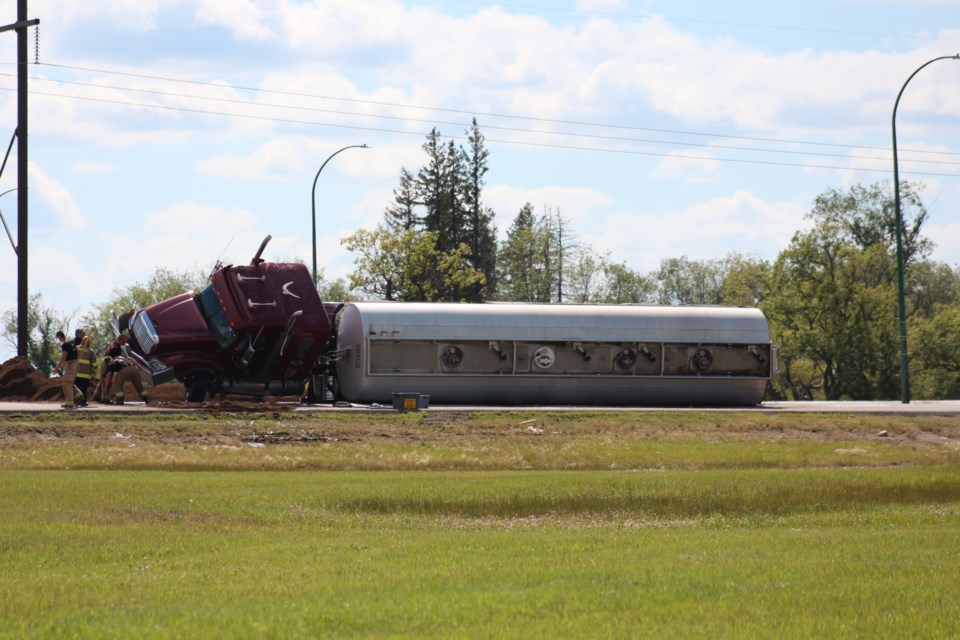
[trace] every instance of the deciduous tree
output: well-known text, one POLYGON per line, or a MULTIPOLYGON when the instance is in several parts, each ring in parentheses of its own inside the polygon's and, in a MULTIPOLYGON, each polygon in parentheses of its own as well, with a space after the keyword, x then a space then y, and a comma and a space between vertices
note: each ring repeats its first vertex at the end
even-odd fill
MULTIPOLYGON (((40 293, 29 295, 27 313, 27 357, 35 368, 46 376, 50 375, 60 356, 60 345, 56 337, 56 331, 62 331, 72 338, 70 326, 76 313, 64 313, 47 304, 40 293)), ((15 351, 18 346, 18 318, 15 310, 7 310, 2 317, 4 340, 15 351)))

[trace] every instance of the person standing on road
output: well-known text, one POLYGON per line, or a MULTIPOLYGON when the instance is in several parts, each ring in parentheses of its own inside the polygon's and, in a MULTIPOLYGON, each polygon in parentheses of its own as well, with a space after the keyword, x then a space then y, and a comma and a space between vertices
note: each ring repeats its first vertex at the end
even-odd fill
POLYGON ((61 343, 61 355, 54 371, 61 373, 61 386, 64 399, 63 409, 72 409, 76 408, 75 402, 80 400, 82 404, 86 404, 85 398, 74 385, 78 366, 77 350, 72 341, 68 341, 63 331, 57 331, 56 336, 61 343))
POLYGON ((76 386, 84 396, 83 404, 85 405, 89 397, 89 390, 92 380, 97 374, 96 369, 97 353, 90 347, 91 341, 89 336, 84 336, 81 341, 81 345, 77 350, 77 360, 78 364, 76 378, 76 386))

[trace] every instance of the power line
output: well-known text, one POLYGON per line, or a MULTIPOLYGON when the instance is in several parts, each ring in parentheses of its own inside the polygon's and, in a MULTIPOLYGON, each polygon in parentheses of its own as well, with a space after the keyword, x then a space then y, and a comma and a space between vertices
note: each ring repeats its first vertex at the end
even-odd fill
MULTIPOLYGON (((247 101, 233 98, 222 98, 176 93, 146 89, 122 87, 75 81, 56 80, 37 76, 34 80, 69 85, 138 93, 168 97, 221 102, 254 107, 273 108, 351 116, 362 118, 371 118, 425 124, 460 126, 470 126, 461 122, 421 119, 388 115, 364 113, 291 105, 247 101)), ((868 156, 782 149, 768 149, 727 145, 600 135, 571 132, 519 128, 485 124, 482 129, 521 133, 568 137, 615 142, 639 143, 703 148, 710 151, 718 149, 762 153, 807 156, 830 157, 876 161, 889 159, 868 156)), ((952 166, 960 166, 960 163, 940 160, 909 159, 905 158, 904 161, 952 166)), ((43 93, 43 95, 70 98, 77 97, 65 94, 43 93)), ((852 149, 864 148, 850 145, 852 149)), ((0 73, 0 77, 12 75, 0 73)))
MULTIPOLYGON (((504 113, 474 111, 441 107, 435 107, 297 92, 275 90, 237 85, 230 85, 226 87, 222 84, 208 82, 77 66, 41 63, 44 66, 73 70, 209 87, 220 89, 228 88, 233 90, 259 92, 259 93, 326 100, 417 110, 451 113, 480 117, 500 118, 562 125, 592 127, 617 130, 663 133, 679 135, 766 142, 836 148, 874 150, 888 152, 888 147, 864 146, 825 142, 816 142, 788 139, 701 132, 571 120, 554 119, 504 113)), ((940 155, 957 155, 959 153, 933 150, 901 149, 901 152, 910 152, 940 155)))
MULTIPOLYGON (((327 127, 425 137, 427 133, 372 127, 271 117, 248 114, 239 114, 181 107, 135 103, 109 99, 78 96, 70 96, 45 92, 32 91, 31 94, 133 107, 247 119, 303 125, 327 127)), ((616 149, 509 140, 502 140, 487 138, 486 142, 493 143, 532 147, 656 157, 762 165, 821 169, 852 170, 852 167, 794 163, 728 158, 705 158, 700 156, 622 149, 616 149)), ((912 175, 950 177, 960 177, 960 174, 932 172, 903 171, 912 175)), ((857 167, 857 171, 888 173, 888 169, 877 169, 857 167)), ((454 136, 450 139, 467 140, 465 136, 454 136)), ((15 91, 0 87, 2 91, 15 91)))

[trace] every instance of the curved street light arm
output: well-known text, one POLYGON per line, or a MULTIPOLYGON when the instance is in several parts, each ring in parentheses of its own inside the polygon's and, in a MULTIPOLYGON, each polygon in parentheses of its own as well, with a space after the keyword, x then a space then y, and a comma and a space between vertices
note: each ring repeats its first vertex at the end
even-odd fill
POLYGON ((906 79, 897 96, 892 113, 892 132, 895 208, 895 223, 897 270, 900 372, 901 402, 905 404, 910 402, 908 374, 907 336, 905 297, 905 286, 902 229, 903 223, 901 207, 896 132, 896 114, 900 99, 909 82, 924 68, 936 61, 947 59, 960 59, 960 54, 949 56, 941 56, 930 60, 919 67, 906 79))
POLYGON ((365 144, 360 145, 352 145, 341 148, 330 155, 323 163, 317 173, 313 182, 311 195, 312 199, 312 275, 315 285, 317 284, 317 252, 316 248, 317 244, 316 233, 316 216, 315 193, 316 185, 319 177, 324 168, 331 159, 340 153, 348 149, 355 148, 370 148, 365 144))

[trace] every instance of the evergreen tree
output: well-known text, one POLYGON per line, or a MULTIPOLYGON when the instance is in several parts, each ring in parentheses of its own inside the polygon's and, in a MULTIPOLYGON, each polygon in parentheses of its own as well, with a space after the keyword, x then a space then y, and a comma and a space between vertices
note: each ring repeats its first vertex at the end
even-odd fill
POLYGON ((535 215, 531 203, 526 203, 516 216, 498 252, 497 293, 500 299, 512 301, 535 302, 550 302, 550 285, 546 278, 546 268, 544 260, 548 245, 545 229, 535 215))
POLYGON ((394 188, 394 203, 386 209, 384 216, 387 224, 392 230, 409 230, 415 228, 422 222, 416 212, 416 208, 420 204, 418 184, 417 179, 405 168, 401 168, 400 181, 398 186, 394 188))
MULTIPOLYGON (((467 243, 470 250, 470 263, 485 275, 487 291, 493 291, 496 287, 496 267, 497 255, 496 231, 493 221, 493 211, 484 207, 482 201, 482 192, 488 167, 489 152, 484 146, 484 136, 480 131, 475 117, 467 134, 468 147, 465 153, 465 183, 463 193, 463 202, 467 218, 466 223, 467 243)), ((468 296, 469 300, 480 301, 486 297, 483 291, 476 290, 468 296)))
POLYGON ((464 176, 463 154, 452 142, 443 143, 438 130, 434 128, 427 136, 427 140, 422 147, 428 157, 428 164, 419 171, 417 179, 420 201, 426 211, 422 217, 424 230, 438 233, 438 251, 445 252, 453 250, 465 239, 461 189, 464 176))
POLYGON ((463 245, 467 246, 466 257, 470 267, 483 273, 483 281, 473 281, 467 289, 449 292, 451 299, 479 302, 487 298, 495 285, 497 243, 492 211, 483 206, 482 195, 489 153, 484 147, 483 136, 475 120, 467 133, 468 149, 459 148, 452 140, 444 142, 437 128, 432 129, 422 147, 427 156, 427 163, 415 174, 402 168, 398 185, 394 190, 394 201, 384 212, 386 226, 394 231, 414 230, 436 234, 436 257, 459 254, 463 245))

